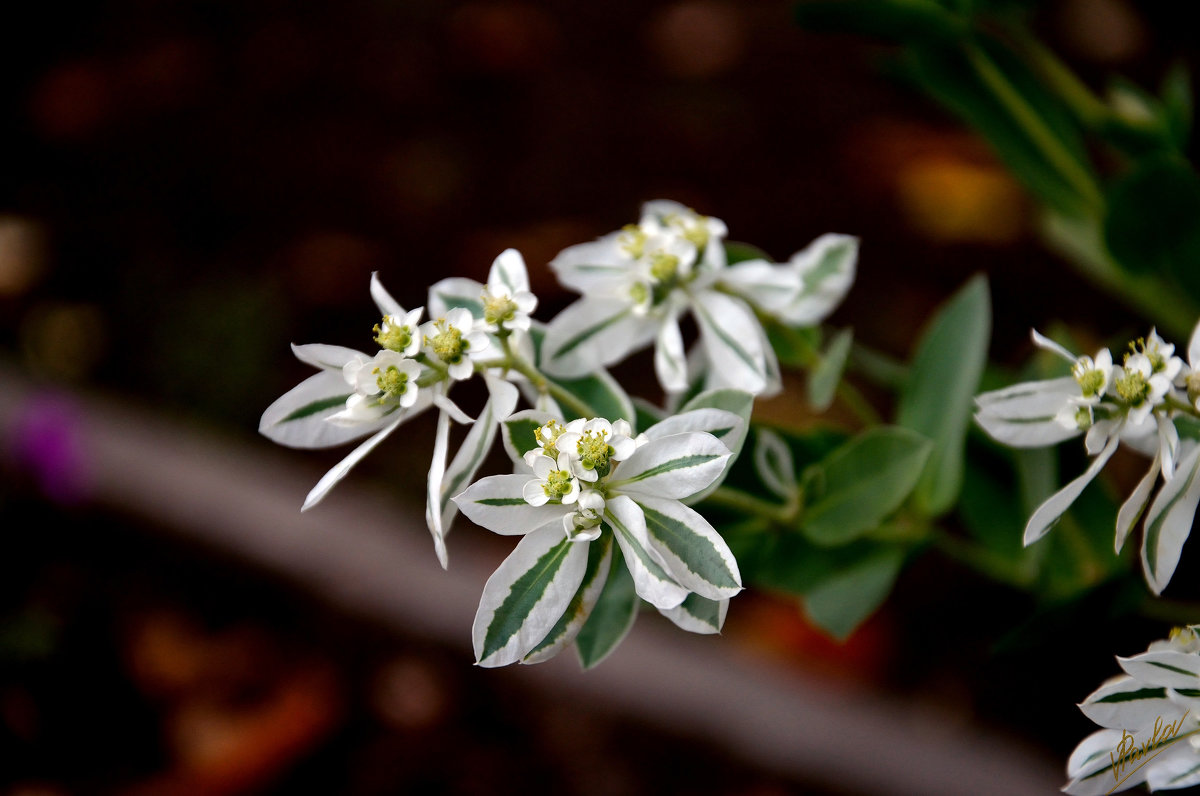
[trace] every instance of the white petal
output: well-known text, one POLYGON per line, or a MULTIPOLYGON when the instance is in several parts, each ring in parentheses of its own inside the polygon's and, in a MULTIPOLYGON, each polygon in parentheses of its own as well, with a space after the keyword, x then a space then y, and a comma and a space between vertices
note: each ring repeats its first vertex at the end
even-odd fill
POLYGON ((774 265, 762 260, 752 260, 733 265, 721 272, 719 283, 741 295, 755 305, 767 312, 778 312, 796 300, 801 289, 801 276, 795 269, 781 265, 774 265))
POLYGON ((627 283, 632 263, 619 249, 620 232, 614 232, 594 241, 571 246, 563 250, 550 262, 550 266, 563 286, 582 294, 593 294, 598 291, 603 294, 609 294, 627 283))
POLYGON ((573 507, 550 504, 535 507, 524 500, 523 487, 533 480, 527 475, 515 474, 490 476, 480 480, 452 499, 464 516, 483 528, 502 535, 522 535, 546 525, 558 523, 565 514, 573 513, 573 507))
POLYGON ((761 393, 768 385, 767 365, 762 343, 761 326, 743 300, 711 291, 702 291, 697 295, 694 307, 700 328, 703 347, 709 362, 709 375, 722 385, 744 390, 753 394, 761 393))
POLYGON ((323 371, 308 378, 272 403, 264 412, 260 420, 259 432, 276 443, 295 448, 322 448, 340 445, 371 433, 397 419, 392 416, 353 426, 343 426, 328 422, 328 418, 344 410, 346 401, 353 393, 338 371, 323 371))
POLYGON ((383 286, 378 277, 378 272, 373 272, 370 285, 370 294, 382 316, 394 315, 400 317, 405 316, 406 312, 402 306, 397 302, 383 286))
POLYGON ((311 508, 321 501, 328 493, 349 471, 356 464, 370 452, 400 425, 401 420, 395 420, 357 447, 352 452, 325 474, 308 494, 300 511, 305 511, 311 508))
POLYGON ((1188 347, 1188 362, 1194 368, 1200 367, 1200 322, 1197 322, 1190 337, 1188 347))
POLYGON ((486 667, 501 666, 520 660, 541 641, 563 614, 582 582, 588 558, 588 545, 568 543, 560 528, 550 525, 526 535, 509 556, 492 575, 485 585, 473 627, 474 648, 479 665, 486 667), (508 637, 500 648, 484 657, 487 635, 496 617, 496 613, 510 596, 517 581, 535 567, 544 564, 548 555, 562 544, 561 557, 554 560, 557 570, 517 630, 508 637))
POLYGON ((300 345, 292 344, 291 349, 295 356, 301 361, 324 370, 341 370, 346 363, 366 355, 356 350, 340 346, 317 344, 310 344, 300 345))
POLYGON ((660 609, 670 609, 679 605, 687 597, 688 591, 673 580, 660 562, 655 557, 650 547, 643 513, 633 500, 624 496, 618 496, 606 501, 605 518, 614 530, 616 539, 634 581, 636 593, 643 599, 660 609))
POLYGON ((1126 500, 1120 508, 1116 523, 1116 531, 1114 544, 1115 552, 1119 554, 1128 535, 1141 517, 1149 501, 1153 488, 1157 482, 1160 468, 1157 455, 1150 467, 1126 500))
POLYGON ((445 414, 448 414, 454 421, 465 425, 470 424, 476 421, 468 415, 453 401, 446 395, 441 393, 435 393, 432 399, 433 403, 445 414))
POLYGON ((450 417, 445 411, 439 414, 433 455, 427 481, 426 508, 426 520, 435 545, 435 552, 443 568, 448 568, 448 557, 445 545, 445 529, 442 524, 442 513, 440 500, 448 450, 448 442, 450 417))
POLYGON ((1032 340, 1038 347, 1056 354, 1067 361, 1073 364, 1077 361, 1077 357, 1062 346, 1056 342, 1042 335, 1034 329, 1031 333, 1032 340))
MULTIPOLYGON (((482 316, 483 309, 481 296, 485 287, 481 283, 474 280, 460 277, 451 277, 439 281, 430 286, 427 305, 431 322, 443 318, 449 320, 449 315, 454 308, 466 308, 469 313, 473 313, 472 317, 482 316)), ((465 326, 458 326, 463 331, 470 331, 474 322, 467 322, 465 326)))
POLYGON ((1178 563, 1183 545, 1190 533, 1200 499, 1200 448, 1196 448, 1178 464, 1175 476, 1161 488, 1147 512, 1143 540, 1142 561, 1147 582, 1156 594, 1160 594, 1170 580, 1178 563))
POLYGON ((1113 435, 1104 449, 1094 458, 1085 472, 1065 486, 1041 504, 1028 521, 1024 534, 1024 544, 1027 546, 1035 542, 1045 534, 1079 496, 1087 485, 1092 481, 1115 451, 1119 443, 1119 436, 1113 435))
POLYGON ((665 318, 659 329, 655 349, 655 369, 658 379, 664 390, 671 392, 679 392, 687 388, 687 368, 682 335, 676 317, 665 318))
POLYGON ((488 288, 493 296, 503 295, 513 297, 522 292, 528 293, 530 287, 525 263, 520 253, 515 249, 509 248, 496 257, 490 269, 488 280, 488 288))

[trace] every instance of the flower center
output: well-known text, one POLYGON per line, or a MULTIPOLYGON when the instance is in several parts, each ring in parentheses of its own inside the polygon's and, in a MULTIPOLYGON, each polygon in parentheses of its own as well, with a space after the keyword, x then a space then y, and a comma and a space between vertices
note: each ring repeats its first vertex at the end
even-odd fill
POLYGON ((645 283, 637 282, 630 287, 630 296, 636 306, 641 306, 647 304, 650 298, 650 292, 645 283))
POLYGON ((1090 369, 1077 374, 1076 379, 1085 397, 1090 397, 1098 394, 1105 387, 1105 375, 1100 369, 1090 369))
POLYGON ((1076 409, 1075 416, 1075 422, 1077 427, 1081 430, 1086 430, 1090 428, 1093 423, 1093 415, 1090 406, 1081 406, 1076 409))
POLYGON ((376 324, 373 329, 375 342, 383 349, 391 350, 403 354, 411 344, 413 337, 412 328, 406 325, 394 325, 385 317, 380 324, 376 324))
POLYGON ((1121 399, 1133 406, 1138 406, 1147 399, 1149 392, 1149 386, 1141 371, 1127 370, 1123 376, 1115 381, 1115 388, 1121 399))
POLYGON ((560 499, 567 495, 572 490, 572 475, 569 470, 552 470, 547 476, 543 489, 546 496, 551 499, 560 499))
POLYGON ((607 470, 610 457, 615 450, 607 443, 607 435, 602 432, 588 431, 582 435, 577 445, 577 450, 580 456, 581 463, 585 469, 599 471, 603 474, 607 470))
POLYGON ((557 459, 558 451, 555 444, 559 436, 565 431, 565 427, 556 420, 551 420, 534 431, 535 440, 539 443, 545 453, 553 458, 557 459))
POLYGON ((676 256, 659 250, 650 256, 650 275, 658 283, 670 282, 676 277, 681 260, 676 256))
POLYGON ((383 370, 377 367, 373 371, 377 376, 377 385, 381 391, 390 397, 402 396, 407 390, 409 376, 392 365, 383 370))
POLYGON ((468 342, 464 340, 462 332, 457 328, 446 324, 445 319, 437 321, 436 327, 438 331, 430 340, 430 345, 435 355, 444 362, 451 364, 458 364, 462 359, 463 355, 469 346, 468 342))
POLYGON ((703 248, 707 245, 709 238, 708 228, 703 223, 705 217, 697 216, 692 221, 676 214, 672 214, 665 219, 668 224, 678 227, 683 237, 694 245, 698 250, 703 248))
POLYGON ((644 247, 647 237, 646 233, 637 225, 629 224, 624 227, 618 237, 618 244, 621 250, 625 252, 632 259, 640 259, 643 253, 644 247))
POLYGON ((600 525, 602 521, 602 517, 600 512, 594 509, 581 509, 572 516, 571 520, 573 531, 570 535, 574 535, 591 530, 600 525))
POLYGON ((493 325, 498 325, 503 322, 513 320, 518 309, 516 302, 512 298, 505 296, 492 296, 485 293, 483 299, 484 318, 487 323, 493 325))

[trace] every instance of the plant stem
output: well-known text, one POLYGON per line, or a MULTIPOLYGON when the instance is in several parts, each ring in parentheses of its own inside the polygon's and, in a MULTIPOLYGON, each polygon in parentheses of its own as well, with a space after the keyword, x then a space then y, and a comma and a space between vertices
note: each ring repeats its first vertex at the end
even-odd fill
POLYGON ((733 487, 720 486, 705 498, 705 502, 775 522, 784 525, 788 525, 794 522, 799 511, 800 502, 797 496, 784 505, 776 504, 762 499, 733 487))
POLYGON ((1175 625, 1186 625, 1200 622, 1200 604, 1168 600, 1147 596, 1139 606, 1139 613, 1146 618, 1165 622, 1175 625))
POLYGON ((1004 558, 989 550, 967 540, 954 536, 939 528, 930 528, 930 538, 935 548, 948 557, 993 580, 1026 591, 1033 585, 1035 574, 1030 568, 1004 558))
POLYGON ((981 79, 991 90, 996 99, 1005 107, 1013 120, 1026 132, 1030 140, 1073 188, 1094 214, 1099 215, 1102 211, 1104 204, 1102 196, 1092 176, 1084 166, 1080 164, 1053 131, 980 47, 968 44, 965 48, 965 54, 981 79))
POLYGON ((508 334, 500 334, 499 339, 507 360, 500 366, 517 371, 531 381, 540 393, 549 393, 556 401, 565 406, 580 417, 595 417, 597 413, 594 408, 543 374, 530 363, 514 351, 510 343, 508 334))

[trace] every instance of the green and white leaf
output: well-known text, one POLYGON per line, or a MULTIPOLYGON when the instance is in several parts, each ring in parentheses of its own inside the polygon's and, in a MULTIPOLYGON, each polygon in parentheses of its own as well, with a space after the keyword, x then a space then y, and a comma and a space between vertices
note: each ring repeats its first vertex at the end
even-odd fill
POLYGON ((524 474, 486 476, 452 499, 462 513, 475 524, 500 535, 517 535, 527 533, 553 523, 562 531, 562 518, 575 510, 576 506, 566 506, 556 503, 548 503, 541 506, 533 506, 526 502, 523 496, 523 488, 533 476, 524 474))
POLYGON ((1169 582, 1177 566, 1183 546, 1190 533, 1200 499, 1200 446, 1199 445, 1178 463, 1174 476, 1163 485, 1150 507, 1146 518, 1142 552, 1143 569, 1148 583, 1155 594, 1160 594, 1169 582))
POLYGON ((543 640, 536 645, 521 661, 526 664, 538 663, 552 658, 573 642, 587 621, 605 587, 613 557, 613 539, 611 534, 602 534, 598 539, 586 544, 589 549, 586 569, 581 584, 563 614, 543 640))
POLYGON ((570 305, 555 317, 547 327, 541 347, 540 358, 542 369, 555 378, 580 378, 593 373, 596 369, 618 361, 631 351, 649 344, 655 337, 658 327, 653 320, 635 315, 627 302, 614 299, 597 299, 583 298, 570 305))
POLYGON ((588 545, 575 543, 566 539, 561 526, 551 525, 528 533, 486 582, 473 626, 473 641, 477 664, 486 667, 503 666, 520 660, 542 640, 564 614, 583 580, 588 562, 588 545))
POLYGON ((259 432, 274 442, 288 447, 305 449, 337 446, 374 432, 395 421, 395 417, 389 415, 371 424, 347 426, 327 422, 327 418, 345 408, 346 401, 354 392, 345 381, 340 371, 325 370, 309 377, 276 400, 264 412, 260 421, 259 432))
MULTIPOLYGON (((624 419, 633 423, 636 417, 632 401, 625 391, 606 369, 599 369, 584 377, 572 379, 556 379, 557 384, 574 395, 593 410, 591 417, 599 417, 611 420, 624 419)), ((563 419, 574 419, 574 415, 563 419)))
POLYGON ((528 471, 523 458, 524 454, 539 447, 535 435, 536 430, 553 418, 551 414, 533 409, 527 409, 513 414, 500 424, 502 440, 506 451, 516 466, 528 471))
POLYGON ((645 517, 641 508, 630 497, 619 496, 609 499, 605 508, 605 521, 613 531, 634 583, 636 594, 658 609, 669 609, 678 606, 687 596, 688 590, 675 581, 662 562, 653 551, 648 534, 645 517))
POLYGON ((808 400, 813 409, 823 412, 832 405, 853 343, 853 329, 845 328, 836 333, 827 347, 823 355, 809 374, 807 386, 808 400))
POLYGON ((610 487, 628 495, 682 499, 693 496, 710 485, 722 475, 727 461, 731 455, 727 447, 711 434, 700 432, 685 432, 652 440, 642 445, 616 469, 615 476, 619 479, 610 483, 610 487))
POLYGON ((1117 661, 1125 672, 1140 682, 1150 685, 1178 689, 1186 689, 1194 692, 1200 690, 1200 655, 1173 650, 1159 650, 1146 652, 1127 658, 1118 657, 1117 661))
POLYGON ((461 277, 451 277, 439 281, 430 287, 427 306, 430 320, 434 320, 444 316, 450 309, 461 308, 469 310, 475 318, 482 318, 484 314, 481 296, 484 286, 475 280, 461 277))
POLYGON ((638 500, 644 515, 650 545, 674 580, 689 591, 716 601, 727 599, 741 591, 742 584, 737 562, 725 541, 718 533, 700 514, 676 500, 643 497, 638 500))
POLYGON ((717 601, 692 593, 678 607, 666 610, 659 609, 660 613, 682 629, 696 634, 715 634, 721 631, 727 614, 729 603, 728 598, 717 601))
MULTIPOLYGON (((732 428, 717 415, 701 415, 696 430, 706 431, 717 437, 731 452, 721 475, 704 489, 687 499, 688 504, 698 503, 718 488, 725 479, 741 451, 750 428, 750 418, 753 408, 754 396, 741 390, 723 388, 702 392, 688 400, 678 409, 679 414, 667 420, 673 422, 677 418, 698 410, 715 409, 732 413, 741 421, 732 428)), ((647 436, 653 433, 648 429, 647 436)), ((675 426, 667 425, 668 429, 675 426)))
POLYGON ((613 548, 608 578, 590 615, 574 641, 581 665, 586 670, 598 665, 614 650, 630 631, 635 621, 640 601, 636 593, 634 583, 619 548, 613 548))
POLYGON ((693 309, 700 329, 704 349, 708 354, 710 371, 720 374, 725 383, 743 386, 749 392, 757 394, 767 389, 770 382, 767 363, 769 349, 765 349, 760 325, 750 308, 743 300, 706 289, 696 294, 693 309))
POLYGON ((342 480, 357 463, 368 454, 400 425, 402 419, 394 419, 388 425, 357 447, 323 476, 308 494, 300 510, 305 511, 317 505, 340 480, 342 480))
POLYGON ((757 430, 754 454, 755 470, 765 486, 778 496, 786 500, 795 497, 797 492, 793 458, 791 450, 783 439, 773 431, 761 427, 757 430))
POLYGON ((444 474, 441 487, 442 528, 444 532, 448 530, 457 509, 450 498, 458 494, 471 482, 493 445, 498 429, 498 419, 510 416, 518 398, 517 388, 508 382, 486 376, 490 393, 489 398, 444 474))
POLYGON ((1157 717, 1162 716, 1166 721, 1168 714, 1181 713, 1183 709, 1171 702, 1165 688, 1150 686, 1131 677, 1122 676, 1111 681, 1088 696, 1079 706, 1082 712, 1096 724, 1109 729, 1140 729, 1152 725, 1157 717))
POLYGON ((813 468, 810 483, 819 487, 813 500, 805 507, 801 517, 802 530, 809 539, 821 545, 840 545, 851 541, 877 525, 900 506, 915 487, 933 444, 921 435, 903 428, 881 426, 869 429, 841 446, 813 468))
MULTIPOLYGON (((1068 761, 1068 775, 1072 779, 1062 791, 1072 796, 1106 796, 1114 791, 1121 779, 1113 774, 1113 757, 1124 736, 1124 730, 1104 729, 1093 733, 1083 740, 1074 751, 1068 761)), ((1123 784, 1133 788, 1145 780, 1147 770, 1143 767, 1134 772, 1130 765, 1128 778, 1123 784)))

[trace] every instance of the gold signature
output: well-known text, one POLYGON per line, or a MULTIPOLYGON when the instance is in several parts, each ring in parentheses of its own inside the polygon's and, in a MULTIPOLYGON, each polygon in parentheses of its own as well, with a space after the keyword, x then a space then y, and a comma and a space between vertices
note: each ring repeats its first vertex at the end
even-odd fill
POLYGON ((1156 718, 1151 737, 1139 745, 1135 743, 1135 737, 1126 730, 1122 730, 1122 737, 1118 745, 1109 755, 1116 784, 1108 793, 1113 793, 1130 777, 1159 754, 1168 746, 1183 737, 1178 735, 1189 710, 1173 722, 1165 722, 1161 715, 1156 718), (1125 769, 1134 762, 1139 764, 1126 774, 1125 769))

